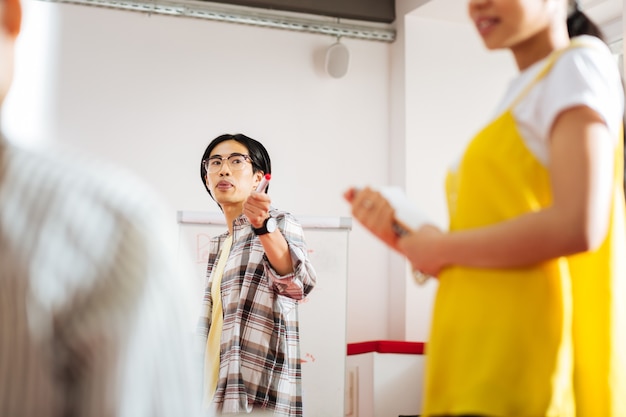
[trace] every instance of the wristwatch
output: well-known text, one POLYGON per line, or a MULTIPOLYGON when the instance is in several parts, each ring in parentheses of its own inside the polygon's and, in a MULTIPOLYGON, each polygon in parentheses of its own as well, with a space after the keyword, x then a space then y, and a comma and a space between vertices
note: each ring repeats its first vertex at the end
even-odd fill
POLYGON ((256 228, 252 227, 253 232, 258 236, 263 235, 269 233, 271 233, 276 230, 277 226, 277 222, 275 218, 273 217, 270 217, 266 218, 263 224, 260 228, 256 228))

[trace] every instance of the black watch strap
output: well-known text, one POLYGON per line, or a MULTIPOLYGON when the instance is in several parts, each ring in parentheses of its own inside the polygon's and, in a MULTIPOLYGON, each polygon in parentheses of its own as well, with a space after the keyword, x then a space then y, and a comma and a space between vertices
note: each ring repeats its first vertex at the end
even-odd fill
POLYGON ((276 228, 277 224, 276 223, 276 219, 272 217, 267 217, 269 218, 266 218, 262 226, 258 228, 256 228, 252 227, 253 232, 258 236, 273 232, 276 228))

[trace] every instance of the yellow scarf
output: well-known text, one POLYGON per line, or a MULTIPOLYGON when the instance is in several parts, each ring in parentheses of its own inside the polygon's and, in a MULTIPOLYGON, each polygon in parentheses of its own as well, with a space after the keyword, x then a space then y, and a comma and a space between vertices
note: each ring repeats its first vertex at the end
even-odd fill
POLYGON ((205 381, 204 386, 204 404, 207 408, 212 401, 216 390, 219 374, 221 337, 223 322, 223 312, 220 287, 224 269, 229 255, 232 244, 232 235, 229 235, 224 242, 219 260, 213 272, 213 279, 211 289, 212 304, 211 321, 206 347, 205 355, 204 368, 205 381))

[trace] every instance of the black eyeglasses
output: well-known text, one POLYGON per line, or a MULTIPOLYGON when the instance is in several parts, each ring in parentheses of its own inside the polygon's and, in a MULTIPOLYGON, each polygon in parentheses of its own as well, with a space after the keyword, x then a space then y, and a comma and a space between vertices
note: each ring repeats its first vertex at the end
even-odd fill
POLYGON ((206 171, 210 173, 214 173, 219 172, 222 168, 224 159, 226 160, 229 168, 232 171, 239 171, 244 169, 246 165, 246 162, 250 162, 252 164, 251 158, 247 155, 238 153, 234 153, 224 157, 220 155, 215 155, 207 159, 203 160, 203 165, 206 171))

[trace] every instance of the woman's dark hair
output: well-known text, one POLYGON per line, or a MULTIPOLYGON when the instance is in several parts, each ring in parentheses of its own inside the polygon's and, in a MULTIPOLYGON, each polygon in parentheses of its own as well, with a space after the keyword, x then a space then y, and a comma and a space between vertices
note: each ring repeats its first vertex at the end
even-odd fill
POLYGON ((580 9, 577 1, 573 2, 570 0, 570 11, 568 15, 567 22, 568 33, 570 38, 582 35, 589 35, 594 36, 606 42, 603 34, 599 27, 584 13, 580 9))
POLYGON ((224 134, 217 137, 211 141, 205 150, 200 162, 200 169, 201 179, 205 188, 211 197, 214 198, 206 184, 206 180, 207 172, 204 166, 203 161, 209 157, 213 149, 219 144, 225 141, 232 140, 244 145, 248 151, 248 156, 250 157, 254 173, 261 172, 264 174, 271 174, 271 162, 270 157, 265 147, 258 141, 242 134, 224 134))
MULTIPOLYGON (((569 37, 571 38, 582 35, 589 35, 597 37, 606 43, 606 41, 600 29, 587 15, 580 10, 578 0, 569 0, 569 11, 567 21, 567 25, 569 37)), ((624 169, 624 190, 626 195, 626 135, 623 135, 625 168, 624 169)), ((626 108, 623 118, 623 126, 626 126, 626 108)), ((624 90, 624 81, 622 77, 622 87, 624 90)))

